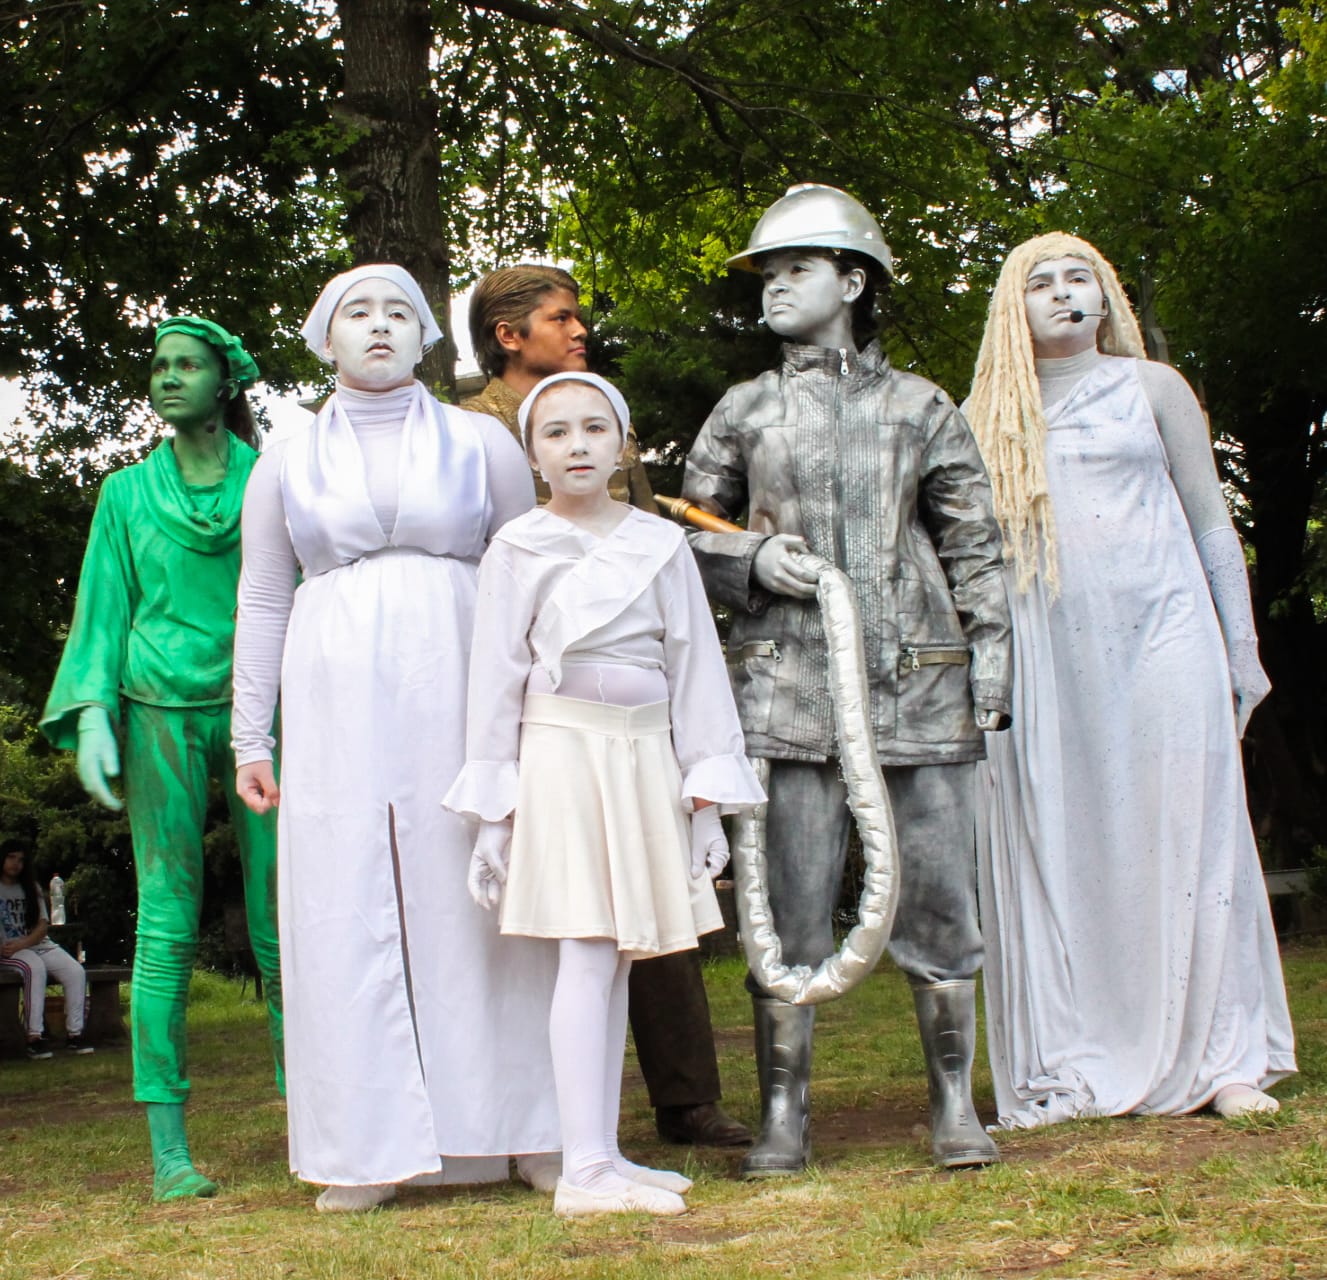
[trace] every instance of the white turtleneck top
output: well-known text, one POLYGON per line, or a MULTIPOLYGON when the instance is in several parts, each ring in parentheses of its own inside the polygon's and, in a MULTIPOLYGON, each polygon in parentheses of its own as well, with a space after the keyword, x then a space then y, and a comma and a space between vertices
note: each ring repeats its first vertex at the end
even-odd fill
MULTIPOLYGON (((1176 370, 1165 364, 1139 359, 1139 376, 1162 440, 1174 484, 1195 542, 1217 529, 1233 528, 1215 465, 1207 420, 1190 386, 1176 370)), ((1093 347, 1072 356, 1058 359, 1035 359, 1035 370, 1041 392, 1043 409, 1048 411, 1064 400, 1084 375, 1101 361, 1119 358, 1105 355, 1093 347)))
MULTIPOLYGON (((232 730, 237 766, 273 757, 274 739, 267 730, 280 680, 280 669, 299 567, 286 522, 281 476, 289 441, 283 440, 266 447, 253 469, 245 495, 242 524, 243 558, 237 603, 246 623, 237 633, 232 730)), ((415 384, 379 393, 357 391, 337 384, 336 394, 359 445, 370 502, 385 535, 391 533, 398 515, 399 465, 405 420, 415 384)), ((523 472, 515 476, 508 468, 490 467, 489 483, 496 527, 530 507, 529 479, 523 472)), ((482 418, 494 430, 485 439, 509 440, 506 428, 492 418, 482 418)))

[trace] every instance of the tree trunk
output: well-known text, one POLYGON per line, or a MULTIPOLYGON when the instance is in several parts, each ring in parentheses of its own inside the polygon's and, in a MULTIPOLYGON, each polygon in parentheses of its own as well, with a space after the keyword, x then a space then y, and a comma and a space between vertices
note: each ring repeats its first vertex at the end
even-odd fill
POLYGON ((344 50, 344 85, 338 113, 353 139, 339 163, 347 198, 346 223, 356 262, 396 262, 413 273, 431 304, 446 337, 425 359, 420 376, 432 387, 454 388, 456 349, 450 325, 450 261, 440 206, 438 110, 429 70, 433 33, 429 0, 341 0, 338 6, 344 50))

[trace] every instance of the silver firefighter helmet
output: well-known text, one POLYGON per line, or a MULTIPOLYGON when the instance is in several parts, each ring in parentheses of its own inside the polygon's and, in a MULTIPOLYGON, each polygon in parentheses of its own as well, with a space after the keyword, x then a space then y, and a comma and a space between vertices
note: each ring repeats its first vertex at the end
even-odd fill
POLYGON ((842 190, 823 184, 806 183, 792 186, 762 214, 752 231, 747 246, 742 252, 727 259, 727 266, 752 271, 758 270, 751 257, 770 251, 793 248, 816 248, 850 250, 863 255, 879 264, 887 279, 893 279, 894 274, 890 249, 876 220, 860 202, 842 190))

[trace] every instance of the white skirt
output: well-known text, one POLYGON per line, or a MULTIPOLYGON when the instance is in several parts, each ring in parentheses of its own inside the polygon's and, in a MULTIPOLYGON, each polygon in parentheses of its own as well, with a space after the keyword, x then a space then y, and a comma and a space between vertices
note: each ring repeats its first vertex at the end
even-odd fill
POLYGON ((501 909, 502 933, 542 938, 612 938, 621 951, 644 956, 696 948, 698 935, 722 928, 722 918, 708 873, 690 876, 689 819, 681 803, 681 776, 673 749, 668 702, 629 707, 533 693, 526 696, 522 721, 519 785, 509 869, 501 909))

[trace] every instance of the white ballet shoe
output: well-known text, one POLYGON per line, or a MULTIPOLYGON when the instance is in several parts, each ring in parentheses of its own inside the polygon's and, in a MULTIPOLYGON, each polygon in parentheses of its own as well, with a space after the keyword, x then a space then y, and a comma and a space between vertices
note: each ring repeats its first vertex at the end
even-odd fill
POLYGON ((396 1183, 353 1186, 328 1186, 317 1198, 315 1208, 320 1212, 363 1212, 374 1208, 394 1198, 396 1194, 396 1183))
POLYGON ((618 1184, 601 1191, 594 1191, 570 1184, 564 1179, 558 1178, 554 1199, 554 1213, 561 1218, 587 1217, 618 1213, 642 1212, 658 1216, 676 1216, 686 1213, 687 1207, 680 1195, 670 1191, 624 1179, 618 1184))
POLYGON ((1245 1084, 1230 1084, 1218 1090, 1210 1105, 1213 1111, 1224 1118, 1233 1118, 1256 1113, 1274 1113, 1280 1110, 1278 1100, 1255 1087, 1245 1084))
POLYGON ((516 1167, 519 1178, 534 1190, 545 1193, 554 1193, 562 1170, 562 1152, 546 1152, 521 1155, 516 1158, 516 1167))
POLYGON ((692 1180, 677 1172, 656 1169, 634 1163, 619 1155, 613 1159, 614 1170, 620 1175, 640 1185, 654 1187, 680 1194, 684 1194, 692 1188, 692 1180))

